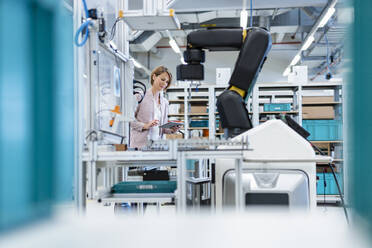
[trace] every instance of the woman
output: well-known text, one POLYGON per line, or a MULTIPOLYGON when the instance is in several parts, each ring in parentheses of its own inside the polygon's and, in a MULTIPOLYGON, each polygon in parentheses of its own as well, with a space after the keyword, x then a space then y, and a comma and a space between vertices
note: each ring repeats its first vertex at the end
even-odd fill
MULTIPOLYGON (((168 122, 168 115, 169 103, 163 96, 163 91, 167 89, 170 85, 173 77, 166 67, 160 66, 153 70, 150 77, 152 86, 146 93, 141 103, 137 107, 135 114, 135 121, 131 122, 130 145, 131 148, 142 148, 146 145, 148 140, 155 140, 163 138, 163 135, 177 132, 180 129, 176 127, 169 129, 158 128, 162 125, 168 122)), ((141 98, 137 94, 136 97, 141 98)))

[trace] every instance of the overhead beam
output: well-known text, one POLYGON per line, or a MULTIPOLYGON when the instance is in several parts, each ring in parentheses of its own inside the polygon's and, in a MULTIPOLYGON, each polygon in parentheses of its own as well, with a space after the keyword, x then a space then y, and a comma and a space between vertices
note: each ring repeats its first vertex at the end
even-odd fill
MULTIPOLYGON (((242 0, 228 0, 230 1, 222 0, 202 0, 204 1, 196 0, 188 0, 186 1, 178 1, 172 5, 176 12, 186 12, 205 11, 233 9, 242 9, 242 0)), ((254 1, 254 5, 253 7, 255 10, 262 9, 289 8, 298 8, 310 6, 324 6, 329 1, 325 0, 284 0, 266 0, 264 1, 254 1)))
POLYGON ((301 8, 311 19, 316 20, 318 16, 315 12, 316 12, 314 7, 305 7, 301 8))
POLYGON ((306 57, 302 57, 302 60, 305 61, 317 61, 321 60, 323 61, 327 59, 327 57, 325 56, 310 56, 306 57))
MULTIPOLYGON (((300 50, 295 56, 290 63, 283 73, 284 76, 287 76, 289 74, 291 66, 293 66, 299 63, 303 53, 304 53, 303 50, 309 50, 308 46, 311 39, 314 41, 315 34, 319 29, 319 27, 324 18, 327 14, 329 10, 329 9, 334 8, 338 0, 330 0, 324 8, 312 27, 310 32, 309 32, 304 40, 300 50)), ((309 52, 306 54, 308 55, 311 53, 309 52)), ((312 47, 314 47, 313 44, 312 47)), ((319 41, 318 39, 317 42, 319 41)))

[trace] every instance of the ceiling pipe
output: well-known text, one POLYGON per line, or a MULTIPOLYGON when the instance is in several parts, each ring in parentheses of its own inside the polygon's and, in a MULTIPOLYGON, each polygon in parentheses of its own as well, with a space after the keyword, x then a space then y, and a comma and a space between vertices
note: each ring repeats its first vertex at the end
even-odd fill
POLYGON ((318 16, 319 15, 315 14, 316 11, 314 7, 304 7, 302 8, 301 8, 311 19, 316 20, 318 16))
MULTIPOLYGON (((302 44, 303 47, 307 41, 312 38, 314 38, 314 36, 317 31, 320 27, 324 19, 327 15, 330 9, 334 8, 338 0, 330 0, 326 6, 324 8, 312 27, 310 32, 307 35, 303 42, 303 46, 302 44)), ((298 52, 292 61, 283 73, 283 76, 287 76, 289 74, 290 68, 289 70, 290 67, 296 65, 300 60, 297 58, 302 56, 302 53, 304 53, 302 47, 301 48, 299 52, 298 52)), ((309 54, 308 52, 307 55, 309 54)))

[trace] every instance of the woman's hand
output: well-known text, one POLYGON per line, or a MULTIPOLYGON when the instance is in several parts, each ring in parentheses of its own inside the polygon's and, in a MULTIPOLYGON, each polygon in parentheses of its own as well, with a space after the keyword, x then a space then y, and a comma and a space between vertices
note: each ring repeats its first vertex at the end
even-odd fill
POLYGON ((147 123, 143 126, 143 129, 147 130, 151 128, 152 127, 157 126, 159 124, 159 120, 153 120, 147 123))

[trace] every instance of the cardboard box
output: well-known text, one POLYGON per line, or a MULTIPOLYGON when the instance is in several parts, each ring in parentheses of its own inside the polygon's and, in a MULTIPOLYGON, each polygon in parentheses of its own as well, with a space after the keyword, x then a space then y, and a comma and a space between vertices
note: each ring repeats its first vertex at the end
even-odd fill
POLYGON ((334 102, 334 97, 332 96, 303 96, 302 101, 303 105, 305 103, 325 103, 334 102))
POLYGON ((166 134, 166 139, 183 139, 183 134, 179 133, 175 134, 166 134))
POLYGON ((331 106, 304 106, 303 105, 302 112, 303 119, 334 119, 335 117, 335 112, 333 107, 331 106))
MULTIPOLYGON (((207 109, 208 109, 207 105, 192 105, 190 111, 190 113, 207 113, 207 109)), ((180 114, 184 113, 184 104, 181 104, 180 107, 179 112, 180 114)))
POLYGON ((114 147, 115 145, 115 150, 118 151, 126 151, 127 149, 127 145, 125 144, 115 144, 114 147))

